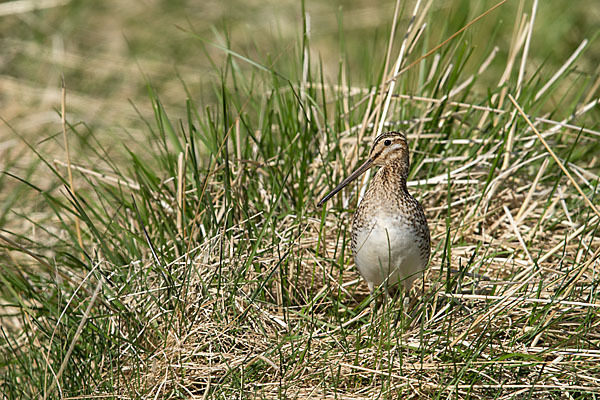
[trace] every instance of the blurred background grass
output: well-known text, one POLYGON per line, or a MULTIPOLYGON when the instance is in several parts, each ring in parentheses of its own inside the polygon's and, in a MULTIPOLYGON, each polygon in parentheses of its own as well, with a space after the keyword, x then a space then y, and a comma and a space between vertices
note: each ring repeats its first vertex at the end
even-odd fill
MULTIPOLYGON (((221 50, 198 41, 189 32, 214 43, 230 46, 235 51, 266 64, 275 59, 276 69, 284 74, 295 67, 285 60, 295 59, 302 17, 300 3, 293 1, 168 1, 148 0, 132 2, 113 0, 93 2, 83 0, 31 2, 39 7, 57 5, 44 9, 1 16, 0 97, 1 117, 22 134, 42 140, 59 131, 59 116, 54 110, 60 106, 60 80, 63 73, 68 91, 68 112, 70 121, 84 121, 93 128, 103 128, 101 138, 124 138, 124 130, 139 139, 144 135, 140 121, 129 100, 145 115, 152 113, 146 92, 146 78, 156 87, 162 101, 174 116, 183 115, 185 107, 181 79, 185 82, 193 99, 204 106, 215 102, 210 83, 219 79, 212 65, 223 66, 225 55, 221 50)), ((305 4, 310 17, 311 50, 321 59, 326 77, 335 82, 341 59, 346 62, 348 79, 358 86, 372 80, 372 66, 383 64, 395 1, 310 1, 305 4)), ((600 3, 580 0, 569 2, 552 2, 540 7, 537 15, 528 64, 529 73, 540 67, 554 73, 584 38, 592 35, 600 17, 600 3)), ((469 31, 475 52, 466 68, 474 71, 492 42, 500 47, 500 58, 505 59, 520 0, 510 1, 469 31)), ((448 20, 448 25, 461 25, 491 6, 495 1, 434 2, 433 11, 439 21, 448 20)), ((594 74, 600 63, 600 50, 594 42, 595 49, 590 49, 578 64, 581 74, 594 74)), ((0 127, 0 142, 15 138, 3 123, 0 127)), ((500 76, 502 63, 494 63, 488 77, 500 76)), ((523 4, 526 12, 532 7, 528 1, 523 4)), ((16 1, 0 2, 5 8, 16 1)), ((242 63, 239 68, 250 68, 242 63)))

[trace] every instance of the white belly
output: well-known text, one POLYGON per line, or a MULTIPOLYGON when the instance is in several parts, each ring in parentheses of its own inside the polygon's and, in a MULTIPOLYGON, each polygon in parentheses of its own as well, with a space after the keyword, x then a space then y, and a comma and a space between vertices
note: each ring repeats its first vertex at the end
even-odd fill
POLYGON ((371 290, 379 286, 387 279, 387 285, 391 286, 401 282, 404 286, 405 290, 409 290, 414 280, 422 275, 427 261, 422 259, 416 238, 417 234, 411 226, 398 218, 379 217, 371 229, 364 228, 356 232, 356 248, 354 252, 355 263, 359 271, 368 284, 371 290))

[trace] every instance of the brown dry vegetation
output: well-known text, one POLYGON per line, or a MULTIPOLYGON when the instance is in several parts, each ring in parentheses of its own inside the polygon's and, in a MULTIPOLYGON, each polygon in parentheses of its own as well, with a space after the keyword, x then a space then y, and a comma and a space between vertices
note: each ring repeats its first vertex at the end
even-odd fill
MULTIPOLYGON (((263 398, 331 398, 364 399, 378 397, 429 398, 442 394, 460 398, 489 398, 501 393, 518 398, 532 392, 548 396, 566 391, 591 394, 600 391, 600 383, 596 375, 600 334, 599 304, 594 300, 599 268, 598 216, 589 210, 569 210, 563 206, 566 198, 579 195, 562 191, 571 185, 565 180, 557 191, 551 189, 560 173, 548 161, 537 171, 527 167, 534 160, 548 157, 541 148, 529 151, 526 146, 535 138, 525 130, 515 137, 514 160, 490 182, 497 190, 487 192, 478 206, 494 153, 485 153, 467 163, 459 159, 451 163, 451 184, 443 174, 414 189, 427 211, 435 250, 420 302, 405 316, 398 301, 387 310, 371 319, 368 307, 359 313, 354 311, 369 293, 344 251, 350 213, 329 211, 324 221, 311 217, 300 222, 292 215, 267 230, 286 239, 276 249, 264 248, 255 256, 261 272, 247 275, 245 284, 229 286, 247 252, 237 249, 237 240, 247 234, 242 227, 233 227, 229 238, 219 234, 201 244, 193 262, 200 278, 212 275, 221 264, 222 288, 211 288, 210 301, 204 292, 195 293, 180 318, 190 315, 190 329, 168 331, 167 345, 155 353, 142 367, 148 398, 181 387, 202 398, 212 386, 220 386, 238 372, 250 382, 244 396, 263 398), (451 248, 451 255, 442 251, 448 233, 445 218, 452 222, 449 241, 462 244, 451 248), (278 270, 282 258, 291 258, 289 271, 278 270), (459 373, 465 377, 449 386, 448 377, 459 373), (264 288, 265 298, 258 302, 253 295, 264 288), (446 277, 448 265, 462 270, 446 277), (282 292, 290 296, 288 303, 282 300, 282 292), (220 299, 227 292, 228 301, 220 299)), ((346 145, 344 152, 350 159, 356 150, 354 145, 346 145)), ((335 177, 345 174, 341 165, 334 165, 335 177)), ((415 129, 409 140, 424 134, 415 129)), ((261 220, 260 211, 250 217, 261 220)), ((365 148, 371 139, 365 136, 365 148)))

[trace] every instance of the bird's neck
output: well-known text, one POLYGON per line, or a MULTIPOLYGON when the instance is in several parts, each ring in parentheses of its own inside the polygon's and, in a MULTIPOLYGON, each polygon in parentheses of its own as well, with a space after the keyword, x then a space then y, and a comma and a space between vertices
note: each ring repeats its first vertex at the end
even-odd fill
POLYGON ((381 167, 376 176, 377 179, 381 180, 384 187, 388 187, 392 190, 396 191, 397 190, 407 193, 407 181, 409 169, 409 164, 408 160, 398 159, 394 159, 381 167))

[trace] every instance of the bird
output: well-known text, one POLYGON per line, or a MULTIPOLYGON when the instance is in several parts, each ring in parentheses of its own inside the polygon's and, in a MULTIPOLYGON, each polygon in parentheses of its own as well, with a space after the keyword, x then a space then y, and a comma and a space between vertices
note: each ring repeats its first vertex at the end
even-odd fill
POLYGON ((321 206, 350 183, 372 167, 379 166, 378 170, 371 181, 365 194, 358 206, 352 220, 352 234, 351 247, 356 267, 366 282, 372 296, 380 286, 388 298, 392 289, 396 294, 401 285, 408 296, 415 280, 423 275, 428 265, 431 249, 430 232, 426 216, 422 206, 408 191, 407 182, 410 167, 408 143, 405 134, 401 132, 392 131, 383 133, 375 138, 367 159, 351 174, 319 201, 317 205, 321 206))

